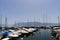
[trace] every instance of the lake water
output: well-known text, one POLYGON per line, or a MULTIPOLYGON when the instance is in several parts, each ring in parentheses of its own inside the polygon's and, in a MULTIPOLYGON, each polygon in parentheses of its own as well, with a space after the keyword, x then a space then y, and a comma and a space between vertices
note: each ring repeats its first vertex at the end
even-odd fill
POLYGON ((34 33, 32 33, 34 34, 27 37, 22 38, 24 39, 19 38, 16 40, 56 40, 56 38, 51 35, 51 30, 49 29, 40 29, 40 30, 34 33))

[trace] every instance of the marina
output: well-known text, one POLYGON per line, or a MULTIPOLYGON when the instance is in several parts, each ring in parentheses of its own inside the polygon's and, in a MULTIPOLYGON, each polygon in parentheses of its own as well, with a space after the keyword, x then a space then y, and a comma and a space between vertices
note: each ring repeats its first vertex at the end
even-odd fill
POLYGON ((0 40, 60 40, 60 0, 0 0, 0 40))
POLYGON ((9 28, 8 30, 2 30, 1 28, 1 31, 4 31, 3 34, 0 35, 2 35, 1 39, 4 40, 4 39, 9 40, 17 40, 17 38, 22 37, 28 36, 29 35, 34 33, 32 32, 34 32, 38 29, 34 28, 27 28, 29 29, 25 28, 14 28, 14 30, 9 28), (27 30, 26 31, 26 29, 27 29, 27 30))
MULTIPOLYGON (((37 28, 15 28, 15 30, 12 29, 9 29, 8 31, 6 30, 5 33, 8 32, 8 35, 5 34, 5 37, 2 38, 2 37, 0 38, 1 40, 60 40, 59 38, 59 34, 58 33, 60 32, 60 31, 54 29, 57 29, 58 27, 55 27, 53 29, 51 28, 49 29, 49 28, 45 28, 46 29, 40 27, 38 28, 38 31, 37 28), (55 34, 53 35, 53 32, 57 33, 56 35, 56 37, 54 36, 55 34), (52 31, 54 31, 52 32, 52 31), (36 30, 37 30, 37 31, 36 30), (56 32, 55 31, 56 31, 56 32), (57 34, 58 34, 58 35, 57 34), (58 39, 57 39, 58 38, 58 39)), ((3 36, 4 33, 2 35, 3 36)))

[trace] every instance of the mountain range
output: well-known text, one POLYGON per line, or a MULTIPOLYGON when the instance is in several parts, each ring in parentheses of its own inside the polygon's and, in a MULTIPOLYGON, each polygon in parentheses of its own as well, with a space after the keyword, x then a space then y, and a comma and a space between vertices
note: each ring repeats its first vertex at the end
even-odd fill
POLYGON ((47 23, 35 22, 21 22, 23 23, 18 22, 20 23, 15 23, 14 26, 44 26, 42 25, 52 26, 59 25, 56 23, 47 23))

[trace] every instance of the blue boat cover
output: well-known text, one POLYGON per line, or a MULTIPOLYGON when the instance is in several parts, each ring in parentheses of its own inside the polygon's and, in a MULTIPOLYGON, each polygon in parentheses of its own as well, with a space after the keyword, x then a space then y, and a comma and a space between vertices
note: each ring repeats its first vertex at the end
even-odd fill
POLYGON ((5 32, 4 35, 8 36, 9 35, 14 33, 12 32, 5 32))

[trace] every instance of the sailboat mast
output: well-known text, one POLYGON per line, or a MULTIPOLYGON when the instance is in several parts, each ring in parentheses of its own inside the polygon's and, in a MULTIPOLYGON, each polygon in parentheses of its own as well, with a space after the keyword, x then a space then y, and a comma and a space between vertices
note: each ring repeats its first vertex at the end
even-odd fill
POLYGON ((0 18, 0 25, 2 28, 2 15, 0 18))
POLYGON ((46 27, 47 25, 47 11, 46 13, 46 27))
POLYGON ((7 21, 7 17, 6 15, 5 22, 5 26, 6 28, 8 24, 7 21))
POLYGON ((58 17, 58 25, 59 27, 60 20, 59 19, 59 15, 58 17))
POLYGON ((33 27, 35 27, 35 18, 33 22, 33 27))
POLYGON ((44 25, 45 21, 44 16, 45 16, 43 12, 43 27, 45 24, 44 25))
POLYGON ((15 28, 17 25, 16 24, 16 20, 15 23, 15 28))

